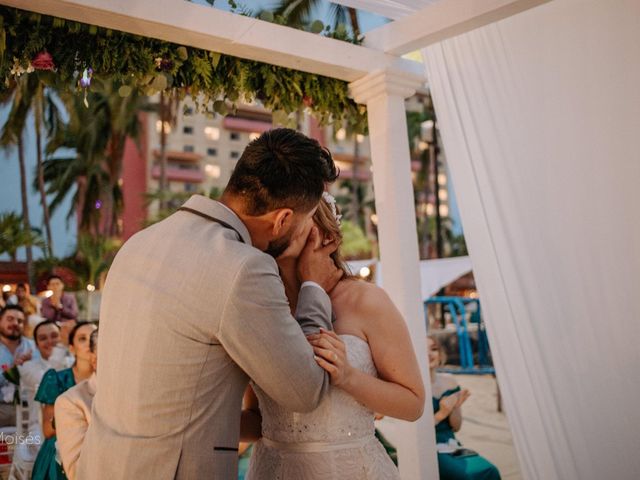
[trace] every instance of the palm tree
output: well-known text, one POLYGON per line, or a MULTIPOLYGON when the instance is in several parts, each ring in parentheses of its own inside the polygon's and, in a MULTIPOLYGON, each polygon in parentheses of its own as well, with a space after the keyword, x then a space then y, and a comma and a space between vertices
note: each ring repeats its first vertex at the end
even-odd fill
MULTIPOLYGON (((50 91, 45 86, 53 80, 53 73, 46 71, 37 71, 28 74, 24 74, 17 78, 11 88, 12 114, 8 120, 11 124, 12 136, 22 143, 22 133, 25 129, 29 115, 33 111, 34 126, 36 141, 36 178, 34 182, 35 188, 39 191, 41 204, 43 211, 43 219, 47 240, 47 254, 51 257, 53 250, 53 241, 51 232, 49 208, 47 202, 43 178, 42 155, 42 131, 45 127, 50 135, 60 121, 60 114, 50 91)), ((9 135, 4 138, 3 144, 14 144, 9 135)), ((16 143, 19 152, 24 145, 20 146, 16 143)))
MULTIPOLYGON (((7 119, 0 132, 0 147, 7 150, 17 146, 20 175, 20 179, 23 227, 25 231, 29 231, 31 227, 27 191, 26 168, 23 139, 23 133, 27 112, 23 107, 20 88, 18 88, 17 83, 13 82, 3 93, 0 102, 5 105, 11 102, 11 107, 7 119)), ((24 245, 26 252, 26 259, 29 283, 33 288, 33 258, 32 245, 29 243, 24 245)))
POLYGON ((159 200, 160 210, 166 210, 168 207, 168 202, 167 193, 168 189, 167 172, 167 135, 171 128, 175 127, 177 120, 177 112, 180 101, 176 90, 172 89, 168 94, 163 91, 160 94, 160 100, 156 108, 161 123, 160 132, 160 168, 159 191, 159 200))
MULTIPOLYGON (((280 0, 282 1, 273 7, 273 13, 282 17, 287 25, 298 28, 308 25, 311 21, 311 12, 323 3, 321 0, 280 0)), ((334 30, 338 30, 340 25, 345 26, 349 24, 352 30, 354 38, 360 37, 360 28, 356 9, 338 4, 334 3, 330 3, 329 16, 331 20, 331 25, 334 30)))
POLYGON ((48 143, 46 149, 48 157, 44 162, 44 178, 48 194, 54 195, 50 207, 54 212, 70 192, 77 186, 68 218, 79 212, 79 232, 110 237, 116 236, 120 229, 118 222, 123 206, 121 183, 122 165, 126 138, 138 139, 140 131, 139 113, 146 99, 133 90, 125 97, 119 93, 120 85, 110 80, 100 81, 94 77, 94 90, 88 96, 89 109, 85 106, 83 98, 75 93, 67 92, 60 94, 69 114, 69 121, 48 143), (61 149, 75 149, 75 155, 62 157, 54 156, 61 149))
POLYGON ((34 76, 37 80, 32 90, 34 94, 32 103, 34 114, 34 120, 36 136, 36 147, 37 157, 36 176, 37 188, 39 192, 41 204, 43 211, 43 219, 47 240, 47 244, 48 256, 53 256, 53 240, 50 219, 50 213, 46 195, 44 176, 43 159, 42 136, 42 127, 45 126, 50 136, 57 129, 62 122, 60 113, 50 90, 45 89, 45 83, 34 76))
POLYGON ((13 212, 0 214, 0 255, 7 253, 13 262, 17 262, 17 250, 22 247, 29 247, 36 246, 44 249, 46 246, 37 229, 30 227, 25 230, 21 216, 13 212))
POLYGON ((80 234, 77 240, 77 259, 84 263, 86 267, 85 271, 81 273, 84 281, 89 284, 96 285, 98 279, 101 273, 108 269, 112 261, 114 256, 120 245, 116 240, 103 237, 86 234, 80 234))

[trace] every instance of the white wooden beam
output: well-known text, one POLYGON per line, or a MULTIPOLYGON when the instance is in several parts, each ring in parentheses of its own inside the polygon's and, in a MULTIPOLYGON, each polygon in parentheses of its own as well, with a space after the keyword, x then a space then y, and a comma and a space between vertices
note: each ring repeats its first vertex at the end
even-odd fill
POLYGON ((443 40, 478 28, 500 20, 545 3, 551 0, 442 0, 437 3, 428 6, 408 16, 368 32, 365 37, 364 45, 388 54, 401 55, 443 40))
POLYGON ((279 25, 274 24, 182 0, 0 0, 1 4, 81 22, 222 53, 349 81, 354 81, 382 67, 400 72, 423 74, 423 66, 418 63, 364 47, 279 25))

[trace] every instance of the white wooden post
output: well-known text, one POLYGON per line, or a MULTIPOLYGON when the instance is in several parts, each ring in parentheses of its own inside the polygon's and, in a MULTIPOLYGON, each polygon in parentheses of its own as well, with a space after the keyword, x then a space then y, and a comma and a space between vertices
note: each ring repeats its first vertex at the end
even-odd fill
POLYGON ((404 99, 412 95, 417 87, 425 83, 424 78, 408 74, 379 70, 350 84, 351 94, 356 102, 367 105, 370 142, 373 167, 374 192, 378 225, 383 285, 407 323, 422 373, 427 395, 424 415, 416 422, 402 422, 403 433, 401 442, 397 445, 401 477, 405 480, 438 480, 438 474, 433 417, 426 345, 426 329, 421 294, 418 245, 408 137, 404 99))

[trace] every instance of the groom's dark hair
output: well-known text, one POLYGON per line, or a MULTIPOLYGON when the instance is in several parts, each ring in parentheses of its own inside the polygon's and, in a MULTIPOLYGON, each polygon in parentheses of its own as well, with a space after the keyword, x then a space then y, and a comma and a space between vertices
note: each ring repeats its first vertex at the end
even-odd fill
POLYGON ((292 129, 280 128, 267 131, 248 144, 237 164, 224 193, 241 196, 246 203, 246 215, 259 216, 276 209, 285 207, 304 212, 308 211, 318 203, 327 183, 334 182, 339 174, 330 152, 316 141, 292 129))

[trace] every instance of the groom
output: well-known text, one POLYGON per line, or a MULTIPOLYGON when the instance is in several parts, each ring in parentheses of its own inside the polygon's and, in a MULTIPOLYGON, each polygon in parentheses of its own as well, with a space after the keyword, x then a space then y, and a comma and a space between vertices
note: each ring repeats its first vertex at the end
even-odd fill
POLYGON ((116 256, 103 291, 100 322, 100 346, 101 362, 91 424, 83 444, 78 479, 234 479, 237 474, 237 457, 242 395, 250 378, 285 408, 302 412, 314 409, 329 388, 329 377, 316 363, 305 335, 320 328, 331 329, 331 305, 327 294, 342 276, 329 257, 335 246, 321 246, 311 220, 326 185, 338 177, 331 155, 314 140, 288 128, 268 131, 247 146, 235 169, 220 202, 193 195, 177 213, 130 238, 116 256), (301 287, 295 319, 291 314, 274 258, 285 250, 293 238, 309 235, 297 271, 301 287))

